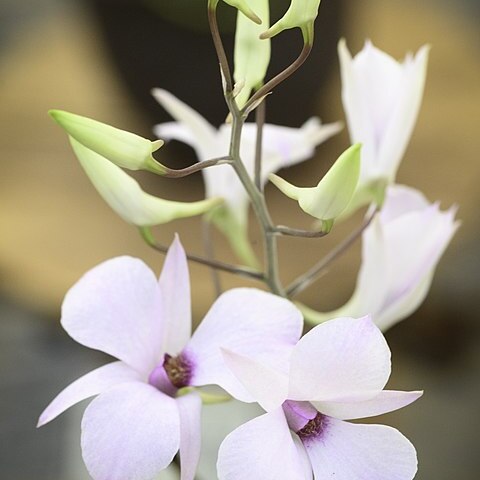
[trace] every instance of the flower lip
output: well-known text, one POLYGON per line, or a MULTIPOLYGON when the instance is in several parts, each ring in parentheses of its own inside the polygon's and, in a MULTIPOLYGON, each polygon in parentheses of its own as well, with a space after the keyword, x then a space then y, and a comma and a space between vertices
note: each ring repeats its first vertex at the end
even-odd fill
POLYGON ((189 386, 192 375, 192 363, 183 353, 175 357, 165 353, 163 367, 172 385, 178 389, 189 386))
POLYGON ((321 436, 324 432, 328 422, 328 418, 324 415, 322 413, 318 412, 316 416, 307 423, 303 428, 295 433, 299 436, 303 443, 316 439, 321 436))
POLYGON ((322 436, 328 421, 328 417, 318 411, 311 403, 286 400, 282 406, 290 429, 296 433, 303 443, 317 439, 322 436))

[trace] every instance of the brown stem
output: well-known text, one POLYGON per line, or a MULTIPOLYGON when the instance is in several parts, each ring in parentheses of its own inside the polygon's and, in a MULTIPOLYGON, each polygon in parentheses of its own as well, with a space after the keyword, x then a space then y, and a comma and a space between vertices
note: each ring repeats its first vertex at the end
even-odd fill
POLYGON ((213 41, 217 55, 221 70, 222 71, 225 83, 226 92, 233 92, 233 83, 229 65, 219 30, 218 25, 216 14, 216 5, 212 6, 209 1, 208 12, 208 19, 213 41))
MULTIPOLYGON (((230 273, 261 281, 265 281, 265 276, 262 272, 246 267, 228 264, 220 261, 212 260, 199 256, 191 254, 187 254, 187 259, 197 263, 230 273)), ((139 230, 142 237, 150 247, 162 253, 167 253, 168 249, 169 248, 156 242, 149 228, 145 227, 141 227, 139 230)))
POLYGON ((290 236, 308 238, 320 238, 325 236, 330 232, 316 231, 310 231, 301 229, 297 229, 279 225, 279 226, 274 227, 274 231, 280 234, 290 236))
POLYGON ((177 170, 168 168, 166 168, 166 173, 162 175, 168 178, 181 178, 192 174, 202 170, 213 166, 232 163, 230 157, 222 157, 214 159, 208 160, 203 161, 182 169, 177 170))
POLYGON ((295 61, 281 72, 274 77, 258 90, 255 93, 249 100, 243 108, 241 113, 249 112, 251 107, 259 100, 267 95, 277 86, 289 77, 297 70, 301 67, 308 57, 312 49, 312 45, 308 43, 304 43, 301 53, 295 61))

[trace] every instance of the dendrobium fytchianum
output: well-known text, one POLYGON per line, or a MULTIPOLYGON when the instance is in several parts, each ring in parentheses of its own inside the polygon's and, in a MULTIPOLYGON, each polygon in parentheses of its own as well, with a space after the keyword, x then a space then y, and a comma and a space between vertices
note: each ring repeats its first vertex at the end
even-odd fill
POLYGON ((398 168, 409 142, 418 114, 423 96, 428 60, 429 46, 422 47, 415 56, 409 54, 403 63, 398 62, 368 41, 362 51, 352 58, 347 48, 345 40, 341 40, 338 46, 340 61, 342 84, 342 98, 352 144, 359 142, 363 144, 360 179, 356 195, 349 209, 353 211, 358 207, 372 202, 381 203, 386 185, 394 182, 398 168))
MULTIPOLYGON (((157 125, 154 130, 158 137, 166 140, 175 139, 188 144, 194 148, 200 162, 224 155, 228 152, 232 125, 224 124, 217 129, 195 111, 165 90, 155 89, 152 94, 176 121, 157 125)), ((225 206, 212 213, 212 221, 226 234, 239 257, 248 263, 256 263, 250 250, 247 233, 249 197, 232 167, 228 165, 222 165, 203 170, 207 198, 221 197, 225 199, 225 206)), ((339 123, 322 125, 318 118, 311 118, 299 129, 273 125, 265 125, 263 135, 262 184, 266 183, 269 174, 281 169, 301 162, 313 156, 315 147, 340 131, 342 127, 339 123)), ((253 179, 255 154, 256 126, 254 123, 246 123, 242 130, 241 158, 251 178, 253 179)))
POLYGON ((454 221, 455 207, 445 211, 440 210, 438 203, 430 204, 421 192, 409 187, 397 185, 388 188, 385 203, 380 213, 364 231, 362 242, 362 263, 358 276, 356 288, 350 300, 341 308, 333 312, 318 314, 304 311, 312 321, 319 322, 338 316, 358 316, 370 314, 375 323, 384 331, 414 312, 424 300, 428 292, 436 266, 458 227, 458 222, 454 221))
MULTIPOLYGON (((85 274, 67 293, 62 309, 62 325, 69 335, 81 344, 119 359, 80 377, 57 396, 40 416, 39 425, 44 425, 81 400, 95 396, 83 415, 81 444, 84 459, 93 480, 154 480, 180 453, 180 480, 194 480, 200 453, 200 417, 202 401, 213 403, 231 398, 260 405, 267 413, 237 428, 224 439, 218 455, 218 478, 224 480, 412 480, 417 470, 416 449, 395 429, 380 425, 365 425, 347 422, 393 411, 418 400, 422 393, 384 390, 390 371, 390 351, 381 332, 411 314, 426 297, 436 265, 457 229, 454 208, 444 212, 415 189, 394 184, 396 173, 413 130, 423 94, 428 53, 426 46, 400 64, 368 42, 363 50, 352 59, 343 40, 339 45, 343 101, 352 142, 315 187, 299 188, 273 173, 312 157, 315 147, 342 129, 338 123, 323 125, 314 117, 298 129, 266 124, 266 97, 301 66, 311 52, 320 0, 292 0, 285 14, 270 27, 269 0, 222 0, 238 10, 233 75, 217 17, 218 0, 207 0, 208 20, 222 77, 226 122, 217 129, 169 92, 156 88, 152 94, 175 121, 155 126, 158 138, 181 140, 194 148, 199 162, 176 171, 156 161, 152 154, 163 144, 79 115, 57 110, 49 112, 65 131, 82 167, 104 200, 127 222, 138 227, 148 245, 167 255, 159 281, 142 260, 122 256, 102 263, 85 274), (320 313, 293 300, 361 236, 362 262, 353 297, 335 312, 320 313), (319 238, 329 233, 334 222, 369 204, 366 221, 287 286, 280 272, 278 243, 281 236, 319 238), (227 236, 242 265, 232 265, 214 257, 209 238, 205 235, 205 254, 185 253, 177 237, 169 249, 156 241, 149 227, 201 213, 227 236), (172 179, 203 171, 207 199, 186 204, 150 196, 125 170, 143 170, 172 179), (300 229, 274 223, 263 188, 268 178, 301 208, 321 222, 321 229, 300 229), (211 268, 216 299, 193 335, 187 259, 211 268), (270 45, 284 29, 300 28, 304 44, 296 60, 269 79, 270 45), (238 288, 223 292, 219 270, 260 282, 269 292, 251 288, 238 288), (256 260, 248 234, 249 205, 257 218, 263 251, 263 263, 256 260), (315 327, 302 338, 303 319, 315 327), (204 387, 213 385, 223 393, 213 396, 204 387)), ((291 243, 290 255, 299 253, 291 243)))
POLYGON ((288 369, 274 368, 262 365, 257 361, 224 349, 223 353, 229 366, 267 413, 248 422, 227 436, 220 448, 217 467, 219 480, 249 480, 254 477, 266 480, 319 480, 334 478, 338 480, 411 480, 415 475, 417 468, 416 452, 412 444, 394 428, 378 425, 351 424, 344 421, 377 416, 403 407, 418 399, 423 392, 407 392, 384 390, 391 372, 390 351, 381 332, 368 317, 358 319, 348 318, 334 319, 316 327, 304 336, 293 349, 288 369))
POLYGON ((200 416, 201 398, 197 390, 187 388, 218 384, 233 396, 244 401, 254 400, 226 366, 220 348, 228 348, 240 354, 251 356, 271 366, 278 365, 286 366, 292 347, 300 337, 303 323, 301 314, 289 301, 256 289, 233 289, 219 297, 191 337, 190 288, 186 257, 178 238, 170 247, 159 282, 154 274, 141 260, 129 257, 119 257, 106 261, 85 274, 67 293, 62 309, 62 325, 70 336, 85 346, 102 351, 118 359, 85 375, 73 383, 57 396, 41 415, 38 426, 46 424, 71 406, 91 396, 98 395, 86 409, 82 422, 82 448, 84 460, 94 480, 150 480, 160 471, 169 465, 179 449, 182 468, 182 480, 193 480, 200 451, 200 416))

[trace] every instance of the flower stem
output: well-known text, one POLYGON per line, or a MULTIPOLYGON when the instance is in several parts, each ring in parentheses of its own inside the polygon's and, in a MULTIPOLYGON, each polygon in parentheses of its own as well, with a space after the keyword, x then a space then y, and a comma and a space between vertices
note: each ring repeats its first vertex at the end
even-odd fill
POLYGON ((331 263, 348 250, 362 234, 364 231, 370 224, 378 211, 378 209, 374 209, 361 226, 330 252, 308 271, 299 277, 288 286, 286 290, 288 296, 293 297, 305 289, 313 283, 331 263))
POLYGON ((255 151, 255 158, 254 179, 255 185, 259 191, 262 191, 262 183, 261 179, 262 169, 262 159, 263 131, 265 123, 266 115, 266 99, 264 99, 256 109, 256 123, 257 129, 255 151))
MULTIPOLYGON (((191 254, 187 254, 187 259, 197 263, 230 273, 261 281, 266 281, 264 273, 247 267, 233 265, 191 254)), ((142 237, 148 245, 157 251, 164 253, 168 253, 168 247, 157 243, 151 231, 148 227, 140 227, 139 230, 142 237)))
MULTIPOLYGON (((203 234, 203 238, 204 248, 207 259, 211 261, 214 260, 214 253, 211 232, 211 223, 203 218, 202 226, 203 234)), ((215 291, 217 298, 222 292, 221 281, 217 270, 212 267, 211 270, 212 281, 215 291)))
POLYGON ((232 160, 228 157, 220 157, 214 159, 206 160, 182 169, 177 170, 166 167, 166 173, 162 173, 162 176, 169 178, 181 178, 213 166, 232 163, 232 160))
POLYGON ((277 86, 289 77, 297 70, 301 67, 311 53, 312 47, 312 43, 305 43, 300 54, 294 62, 256 91, 254 95, 249 100, 242 109, 242 113, 249 112, 256 102, 267 95, 277 86))

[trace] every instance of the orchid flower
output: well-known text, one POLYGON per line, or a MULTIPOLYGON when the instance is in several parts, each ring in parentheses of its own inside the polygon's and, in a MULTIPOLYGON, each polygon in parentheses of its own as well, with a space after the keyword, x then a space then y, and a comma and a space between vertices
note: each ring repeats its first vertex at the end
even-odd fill
MULTIPOLYGON (((165 90, 155 89, 152 94, 176 121, 157 125, 154 130, 157 136, 167 140, 174 139, 188 144, 193 147, 200 161, 227 155, 229 149, 231 125, 223 123, 218 130, 192 109, 165 90)), ((341 130, 341 124, 337 123, 322 125, 318 118, 311 118, 300 129, 265 124, 263 136, 262 184, 266 183, 269 174, 286 167, 299 163, 313 156, 315 147, 341 130)), ((202 171, 205 180, 207 197, 224 197, 226 207, 217 209, 217 215, 213 217, 213 221, 228 237, 233 247, 242 260, 252 264, 252 255, 247 236, 248 212, 249 198, 232 167, 228 165, 219 165, 202 171)), ((246 123, 242 130, 241 156, 247 170, 252 177, 254 175, 256 127, 255 123, 246 123)))
POLYGON ((250 395, 224 364, 220 346, 269 364, 286 365, 292 347, 301 335, 303 321, 300 313, 288 300, 254 289, 233 289, 219 297, 191 338, 190 289, 186 255, 177 238, 170 247, 159 282, 154 274, 141 260, 129 257, 118 257, 102 263, 85 274, 68 292, 62 307, 62 325, 69 335, 81 344, 104 352, 118 359, 81 377, 60 393, 41 415, 38 425, 44 425, 81 400, 98 395, 88 406, 82 420, 82 452, 87 467, 94 480, 150 480, 170 464, 175 454, 180 451, 182 480, 193 480, 200 451, 200 419, 201 399, 195 387, 217 383, 233 396, 244 401, 253 401, 250 395))
POLYGON ((333 312, 317 314, 309 311, 303 312, 314 322, 321 322, 337 316, 360 316, 369 313, 375 322, 382 330, 386 330, 415 311, 427 295, 436 266, 459 225, 454 219, 456 210, 452 208, 444 212, 439 209, 438 203, 432 204, 417 190, 404 186, 395 185, 389 188, 383 208, 363 234, 362 253, 362 263, 359 273, 356 288, 350 300, 341 308, 333 312))
POLYGON ((352 202, 350 211, 373 201, 380 203, 386 185, 394 182, 396 173, 409 141, 419 112, 425 84, 429 47, 423 46, 415 56, 408 55, 403 63, 398 62, 388 55, 375 47, 368 40, 362 51, 352 59, 344 39, 339 42, 339 52, 342 82, 342 98, 352 143, 363 143, 360 180, 357 196, 352 202))
POLYGON ((217 467, 219 480, 247 480, 259 478, 263 480, 318 480, 330 479, 341 480, 411 480, 415 475, 417 468, 416 452, 412 444, 396 429, 381 425, 352 424, 344 421, 375 416, 404 407, 420 397, 423 392, 406 392, 383 390, 391 372, 390 351, 382 334, 367 316, 361 319, 343 318, 332 320, 316 327, 303 337, 293 349, 288 370, 272 369, 253 359, 224 350, 224 355, 228 365, 267 412, 241 426, 228 435, 220 447, 217 467))

